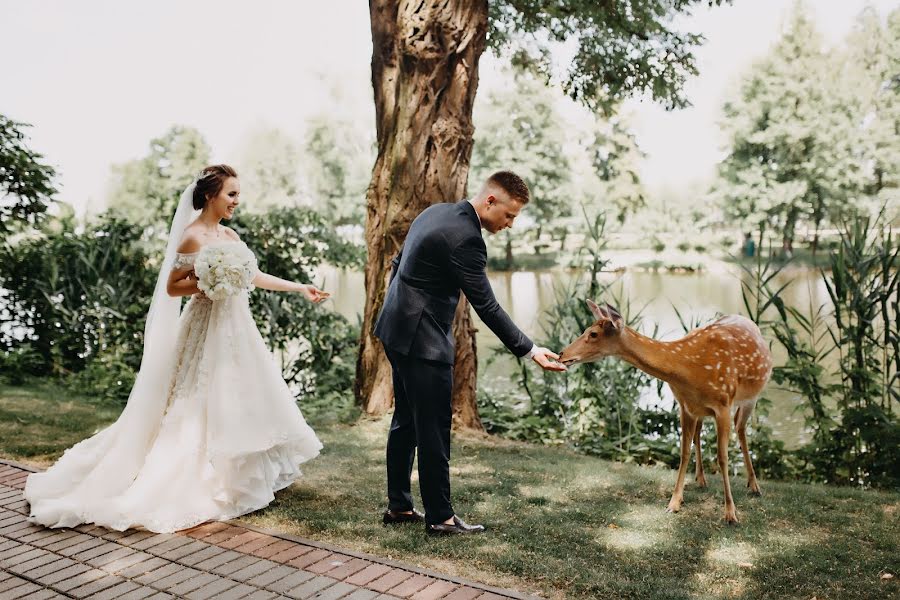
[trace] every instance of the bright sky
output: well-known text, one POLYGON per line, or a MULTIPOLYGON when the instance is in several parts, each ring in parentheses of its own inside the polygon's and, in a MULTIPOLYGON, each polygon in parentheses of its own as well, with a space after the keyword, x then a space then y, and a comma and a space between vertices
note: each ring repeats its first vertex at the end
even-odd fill
MULTIPOLYGON (((145 155, 149 141, 176 123, 197 127, 214 149, 213 161, 233 161, 249 131, 271 125, 299 137, 306 117, 327 110, 372 111, 369 72, 371 48, 367 1, 333 0, 326 2, 210 0, 124 2, 120 0, 0 0, 0 55, 5 56, 0 93, 0 113, 31 124, 31 145, 60 170, 61 199, 74 205, 79 213, 101 204, 112 164, 145 155), (322 81, 341 80, 342 102, 332 100, 333 84, 322 81)), ((628 104, 639 143, 648 156, 641 170, 650 188, 681 189, 712 172, 721 144, 716 125, 722 100, 737 75, 775 42, 792 0, 735 0, 733 6, 699 9, 684 21, 685 28, 706 34, 708 43, 698 51, 700 74, 686 89, 694 107, 669 113, 649 103, 635 101, 628 104)), ((867 0, 808 0, 820 29, 829 43, 840 41, 867 0)), ((868 0, 883 15, 900 4, 900 0, 868 0)))

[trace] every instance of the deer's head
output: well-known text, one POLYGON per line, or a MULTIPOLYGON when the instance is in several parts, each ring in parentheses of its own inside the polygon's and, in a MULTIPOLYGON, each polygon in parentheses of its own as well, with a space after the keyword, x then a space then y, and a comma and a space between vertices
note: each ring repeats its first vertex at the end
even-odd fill
POLYGON ((608 304, 602 308, 588 298, 587 303, 595 319, 593 323, 585 330, 583 334, 565 348, 560 354, 560 361, 567 366, 579 363, 596 361, 617 353, 620 347, 620 335, 624 327, 624 321, 621 315, 615 308, 608 304))

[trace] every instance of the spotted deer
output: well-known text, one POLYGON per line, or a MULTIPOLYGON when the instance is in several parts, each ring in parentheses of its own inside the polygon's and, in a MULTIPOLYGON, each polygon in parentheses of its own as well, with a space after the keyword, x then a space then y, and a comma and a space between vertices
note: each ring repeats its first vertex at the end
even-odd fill
POLYGON ((615 356, 668 383, 680 406, 681 436, 681 454, 675 489, 667 508, 667 512, 677 512, 681 509, 686 472, 689 464, 692 439, 696 448, 696 480, 701 487, 706 486, 701 457, 700 440, 701 423, 704 417, 714 417, 717 431, 717 461, 723 477, 725 501, 725 521, 730 524, 738 521, 730 485, 727 462, 732 408, 736 407, 734 421, 747 473, 749 493, 760 496, 760 490, 747 447, 746 426, 760 394, 770 378, 773 363, 770 351, 758 327, 749 319, 736 315, 725 316, 708 325, 693 330, 680 339, 666 342, 647 337, 624 325, 622 317, 617 310, 608 304, 602 308, 589 299, 588 306, 596 320, 584 333, 561 352, 559 361, 567 365, 596 361, 607 356, 615 356))

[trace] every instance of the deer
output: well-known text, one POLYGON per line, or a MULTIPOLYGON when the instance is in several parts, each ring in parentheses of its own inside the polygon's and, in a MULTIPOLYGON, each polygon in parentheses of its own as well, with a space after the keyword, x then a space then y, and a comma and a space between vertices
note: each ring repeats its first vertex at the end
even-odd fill
POLYGON ((608 303, 603 308, 588 298, 587 303, 595 320, 581 335, 560 353, 559 361, 567 366, 597 361, 609 356, 621 359, 652 376, 668 383, 679 405, 681 431, 680 460, 675 487, 666 512, 677 513, 681 509, 686 473, 689 466, 692 440, 696 449, 696 481, 699 487, 707 487, 701 458, 700 435, 703 418, 715 418, 717 438, 717 463, 723 478, 725 502, 725 523, 738 524, 728 471, 728 449, 731 427, 731 411, 735 408, 734 421, 747 474, 749 493, 755 496, 762 495, 747 446, 746 426, 759 397, 771 377, 773 362, 770 350, 757 325, 748 318, 738 315, 726 315, 709 324, 692 330, 683 337, 673 341, 661 341, 645 336, 626 326, 620 312, 608 303))

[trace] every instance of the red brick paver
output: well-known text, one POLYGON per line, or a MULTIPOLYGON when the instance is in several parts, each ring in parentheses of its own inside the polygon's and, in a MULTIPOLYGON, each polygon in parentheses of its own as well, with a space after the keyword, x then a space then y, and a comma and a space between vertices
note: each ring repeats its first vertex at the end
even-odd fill
POLYGON ((384 593, 393 588, 413 576, 413 572, 397 569, 391 569, 384 575, 366 584, 367 588, 384 593))
POLYGON ((372 564, 361 571, 346 579, 346 582, 354 585, 363 586, 372 581, 382 576, 390 571, 390 567, 382 564, 372 564))
POLYGON ((289 540, 279 540, 274 543, 255 549, 250 553, 261 558, 271 558, 278 554, 297 545, 289 540))
POLYGON ((299 568, 304 568, 310 565, 318 562, 332 554, 330 551, 322 549, 316 549, 304 554, 288 562, 289 565, 299 568))
POLYGON ((408 598, 417 592, 427 587, 436 581, 432 578, 421 575, 415 575, 399 585, 389 590, 389 594, 402 598, 408 598))
POLYGON ((339 580, 343 580, 373 564, 372 563, 363 559, 353 558, 352 559, 333 569, 327 572, 328 576, 339 580))
POLYGON ((482 590, 466 587, 462 587, 452 592, 440 600, 471 600, 485 594, 482 590))
POLYGON ((411 596, 411 600, 437 600, 443 598, 455 590, 460 586, 448 581, 443 581, 437 580, 428 586, 420 590, 411 596))

